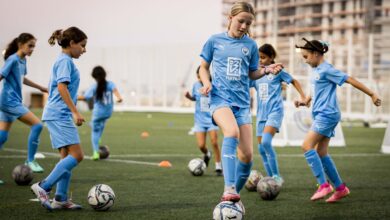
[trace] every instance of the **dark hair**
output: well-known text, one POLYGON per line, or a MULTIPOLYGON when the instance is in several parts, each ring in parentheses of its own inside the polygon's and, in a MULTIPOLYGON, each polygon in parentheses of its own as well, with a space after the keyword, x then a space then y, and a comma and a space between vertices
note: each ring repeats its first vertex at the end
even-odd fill
POLYGON ((259 52, 263 53, 272 59, 272 62, 270 63, 275 63, 274 59, 276 58, 277 54, 276 50, 274 48, 271 44, 264 44, 259 48, 259 52))
POLYGON ((61 29, 54 31, 48 41, 51 46, 54 46, 55 44, 56 39, 58 44, 59 45, 63 48, 70 46, 70 42, 73 40, 76 43, 78 43, 86 39, 87 39, 87 35, 77 27, 71 27, 62 32, 62 29, 61 29))
POLYGON ((97 82, 96 99, 102 101, 104 93, 106 90, 106 72, 102 66, 97 66, 93 68, 92 72, 92 76, 97 82))
POLYGON ((27 43, 29 41, 33 39, 36 39, 32 34, 28 33, 21 33, 18 37, 12 40, 8 45, 5 51, 4 57, 4 61, 5 60, 11 55, 17 52, 19 48, 18 47, 19 42, 21 44, 27 43))
POLYGON ((317 52, 323 55, 324 54, 329 50, 329 46, 326 42, 318 40, 312 40, 310 41, 305 38, 302 38, 302 40, 304 40, 306 42, 304 46, 301 46, 295 45, 296 48, 304 49, 317 52))

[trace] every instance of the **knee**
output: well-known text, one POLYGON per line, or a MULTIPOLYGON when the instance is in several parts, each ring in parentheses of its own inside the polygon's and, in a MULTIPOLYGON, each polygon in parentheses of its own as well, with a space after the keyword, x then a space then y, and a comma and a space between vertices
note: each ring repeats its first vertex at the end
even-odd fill
POLYGON ((31 130, 32 130, 39 133, 41 132, 43 128, 43 124, 42 123, 39 123, 35 124, 31 126, 31 130))
POLYGON ((243 162, 246 163, 248 163, 252 161, 253 157, 253 152, 249 151, 238 151, 238 159, 243 162))
POLYGON ((75 158, 78 162, 79 164, 84 158, 84 154, 85 153, 81 152, 74 156, 75 158))
POLYGON ((226 129, 224 132, 224 136, 227 137, 239 138, 239 131, 238 127, 233 127, 226 129))

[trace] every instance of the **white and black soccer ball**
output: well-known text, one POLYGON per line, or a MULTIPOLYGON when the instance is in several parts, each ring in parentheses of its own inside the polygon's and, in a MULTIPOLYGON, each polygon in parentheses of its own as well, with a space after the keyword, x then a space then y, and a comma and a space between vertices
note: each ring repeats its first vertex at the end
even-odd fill
POLYGON ((236 203, 229 201, 222 201, 216 206, 213 212, 213 220, 229 220, 233 219, 235 220, 239 220, 243 219, 244 213, 243 207, 238 203, 236 201, 236 203))
POLYGON ((96 210, 101 211, 105 211, 109 209, 109 208, 113 206, 115 199, 115 194, 111 187, 105 184, 100 184, 93 186, 90 190, 88 194, 88 202, 91 207, 96 210))
POLYGON ((281 189, 281 186, 276 182, 274 178, 270 177, 264 177, 258 182, 257 187, 257 191, 262 199, 265 200, 271 200, 275 199, 278 195, 281 189))
POLYGON ((194 158, 196 159, 193 159, 189 162, 188 167, 189 171, 195 176, 199 176, 203 175, 204 172, 206 168, 206 164, 205 163, 202 159, 198 158, 194 158))
POLYGON ((259 172, 256 170, 251 170, 251 171, 246 183, 245 182, 245 187, 248 191, 255 192, 257 189, 257 185, 260 179, 263 178, 263 177, 260 172, 259 172))
POLYGON ((17 185, 28 185, 33 179, 33 173, 32 169, 28 166, 23 164, 19 165, 18 165, 13 169, 12 173, 12 177, 17 185))

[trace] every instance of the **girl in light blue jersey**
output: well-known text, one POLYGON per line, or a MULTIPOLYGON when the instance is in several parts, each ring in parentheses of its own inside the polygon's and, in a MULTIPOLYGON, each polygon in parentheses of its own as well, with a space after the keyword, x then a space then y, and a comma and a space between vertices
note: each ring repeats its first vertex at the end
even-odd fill
POLYGON ((249 175, 252 164, 253 146, 253 140, 250 109, 249 79, 255 80, 270 72, 275 73, 279 72, 283 67, 279 64, 273 64, 267 67, 258 68, 259 59, 256 42, 248 36, 249 32, 250 26, 254 20, 255 13, 253 7, 249 3, 243 2, 237 2, 232 5, 229 17, 228 31, 214 35, 208 39, 203 48, 201 55, 202 61, 201 60, 200 76, 203 86, 201 89, 201 94, 210 96, 210 110, 213 120, 222 130, 224 137, 222 145, 222 162, 225 188, 222 197, 222 201, 231 201, 236 202, 240 200, 239 192, 245 183, 249 175), (212 63, 212 84, 210 81, 210 66, 212 63), (238 160, 235 159, 238 152, 238 160))
POLYGON ((103 67, 99 66, 95 66, 92 72, 92 77, 96 80, 96 84, 92 85, 83 95, 78 97, 79 100, 89 100, 93 99, 94 102, 92 120, 91 125, 92 127, 91 138, 93 150, 92 160, 99 160, 99 141, 103 133, 104 128, 107 120, 111 117, 113 110, 113 95, 115 95, 118 103, 122 102, 122 98, 119 92, 114 83, 110 81, 106 81, 106 72, 103 67))
POLYGON ((313 68, 311 76, 312 89, 311 96, 309 96, 302 102, 296 104, 309 106, 311 101, 313 101, 312 111, 313 123, 303 142, 302 147, 306 159, 313 173, 317 180, 319 186, 318 190, 314 193, 311 199, 313 201, 321 199, 333 192, 333 188, 326 180, 325 173, 336 189, 332 196, 325 201, 329 203, 335 202, 347 196, 350 192, 348 188, 341 179, 334 162, 328 153, 328 149, 330 138, 334 136, 334 130, 341 118, 336 92, 337 85, 340 86, 346 82, 371 97, 373 104, 377 106, 381 106, 381 100, 378 95, 354 78, 341 71, 336 69, 324 59, 324 55, 328 50, 328 46, 326 42, 315 40, 309 41, 303 38, 306 43, 302 46, 295 45, 301 49, 302 55, 306 62, 313 68))
MULTIPOLYGON (((278 132, 282 123, 284 113, 282 93, 282 83, 292 84, 300 95, 301 101, 305 100, 305 95, 299 82, 293 78, 292 78, 290 74, 282 70, 279 74, 275 76, 271 74, 261 78, 255 81, 251 81, 251 87, 255 88, 257 92, 257 115, 256 126, 259 152, 262 158, 267 175, 272 177, 276 180, 278 184, 283 185, 283 178, 280 176, 276 153, 272 146, 272 139, 276 132, 278 132)), ((260 61, 261 65, 267 66, 276 62, 273 60, 276 58, 277 54, 272 45, 268 44, 264 44, 259 49, 260 61)))
POLYGON ((8 138, 10 127, 17 118, 22 122, 31 127, 31 129, 28 140, 28 152, 27 159, 25 163, 31 168, 33 172, 43 172, 43 168, 38 164, 34 157, 38 147, 39 141, 39 137, 43 127, 40 119, 36 116, 27 108, 22 104, 22 84, 35 88, 47 93, 47 88, 36 84, 24 76, 27 74, 26 61, 26 56, 31 56, 34 50, 36 43, 36 39, 31 33, 22 33, 9 44, 4 55, 5 63, 0 72, 0 81, 2 81, 2 86, 0 94, 0 150, 8 138))
POLYGON ((219 128, 212 123, 212 119, 210 114, 209 101, 209 97, 201 94, 200 91, 201 87, 203 86, 199 76, 199 71, 200 67, 199 65, 196 72, 198 80, 193 86, 192 95, 187 91, 185 97, 192 101, 196 102, 194 117, 194 130, 199 148, 204 155, 203 159, 207 167, 211 158, 211 151, 208 150, 206 146, 206 138, 208 133, 210 137, 214 155, 215 159, 215 171, 218 176, 222 175, 222 167, 221 163, 220 152, 218 144, 218 132, 219 128))
POLYGON ((82 160, 84 156, 80 143, 78 132, 76 126, 81 126, 85 120, 83 116, 79 113, 76 107, 77 95, 80 79, 80 73, 73 61, 86 52, 87 37, 85 33, 76 27, 71 27, 65 30, 56 30, 49 39, 49 44, 53 46, 57 42, 62 47, 62 52, 57 59, 54 64, 49 84, 49 95, 47 103, 44 109, 42 119, 46 124, 49 130, 52 147, 59 150, 61 158, 52 171, 43 181, 33 184, 31 188, 43 206, 48 210, 57 209, 81 209, 80 205, 75 204, 72 200, 68 198, 68 191, 73 168, 77 166, 82 160), (55 197, 52 203, 49 202, 49 193, 55 184, 57 183, 55 197))

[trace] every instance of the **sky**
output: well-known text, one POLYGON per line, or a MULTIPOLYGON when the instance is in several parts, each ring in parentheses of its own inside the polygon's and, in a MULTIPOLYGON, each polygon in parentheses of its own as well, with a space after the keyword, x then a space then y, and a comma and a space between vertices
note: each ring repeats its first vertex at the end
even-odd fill
POLYGON ((31 32, 38 40, 38 44, 46 43, 53 30, 76 26, 83 30, 88 36, 88 45, 97 47, 130 45, 178 44, 190 44, 203 43, 210 35, 221 31, 222 17, 221 19, 222 0, 109 0, 68 0, 64 1, 52 0, 20 0, 16 1, 0 0, 0 47, 4 48, 7 43, 23 32, 31 32))

